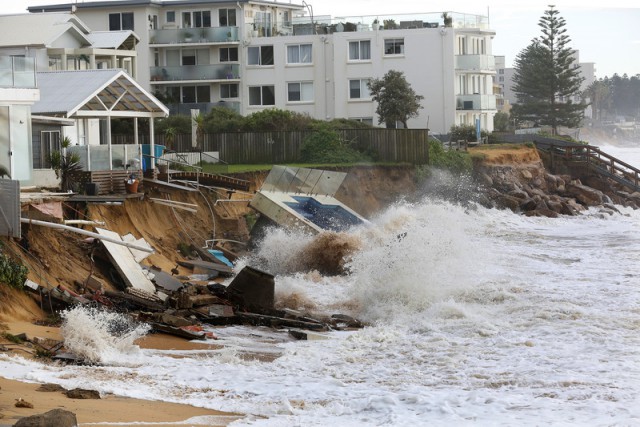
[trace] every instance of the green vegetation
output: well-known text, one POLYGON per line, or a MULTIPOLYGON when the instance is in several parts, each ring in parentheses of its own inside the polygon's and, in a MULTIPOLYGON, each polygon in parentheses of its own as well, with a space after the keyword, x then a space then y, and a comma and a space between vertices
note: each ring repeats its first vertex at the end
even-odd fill
POLYGON ((532 40, 531 44, 521 51, 516 58, 513 89, 519 102, 513 106, 512 114, 518 122, 528 121, 537 126, 542 125, 550 125, 555 135, 559 126, 574 127, 580 126, 586 105, 583 101, 575 104, 571 99, 580 94, 580 86, 584 79, 580 75, 580 70, 573 55, 574 51, 567 45, 571 41, 566 32, 565 21, 553 7, 549 7, 539 21, 543 36, 532 40))
POLYGON ((60 179, 60 186, 62 191, 78 190, 74 187, 76 184, 73 178, 73 174, 81 171, 80 158, 78 154, 68 152, 67 149, 71 144, 70 138, 65 137, 61 142, 62 151, 55 151, 50 154, 50 161, 51 165, 56 175, 56 178, 60 179))
POLYGON ((626 74, 622 76, 615 74, 610 78, 606 77, 593 82, 585 91, 582 95, 591 103, 593 110, 593 118, 596 122, 605 121, 612 121, 617 117, 624 116, 622 117, 636 118, 640 113, 640 74, 629 77, 626 74))
POLYGON ((4 331, 1 335, 3 338, 12 343, 17 344, 22 344, 25 342, 24 341, 21 337, 13 335, 9 333, 5 332, 4 331))
POLYGON ((0 253, 0 282, 16 289, 22 289, 23 285, 27 278, 28 270, 24 265, 18 263, 3 253, 0 253))
POLYGON ((329 126, 325 125, 318 125, 313 133, 309 135, 303 140, 301 150, 301 160, 306 163, 327 163, 331 164, 340 163, 351 163, 371 161, 369 156, 356 150, 346 141, 342 140, 339 134, 329 126))
POLYGON ((394 70, 390 70, 380 79, 372 79, 367 84, 372 96, 372 99, 377 103, 376 112, 379 118, 378 124, 385 123, 387 128, 396 128, 396 123, 402 123, 403 127, 407 128, 407 120, 413 117, 417 117, 418 111, 422 108, 420 101, 425 98, 421 95, 417 95, 405 78, 403 72, 394 70))
POLYGON ((432 167, 449 170, 451 172, 459 175, 468 174, 472 171, 472 163, 471 156, 466 151, 449 150, 445 150, 444 146, 439 142, 434 141, 430 141, 429 148, 429 166, 432 167))
POLYGON ((495 114, 493 121, 494 121, 494 130, 500 132, 504 132, 508 130, 509 124, 509 114, 501 111, 500 111, 495 114))
MULTIPOLYGON (((325 125, 333 129, 349 129, 372 128, 368 124, 353 120, 345 119, 337 119, 327 122, 321 120, 313 119, 308 115, 275 108, 265 109, 244 117, 232 110, 222 107, 213 107, 209 113, 203 114, 196 120, 205 133, 256 132, 285 131, 308 130, 318 126, 325 125)), ((157 121, 156 128, 157 133, 174 137, 178 134, 191 134, 191 116, 183 115, 173 115, 157 121)))
MULTIPOLYGON (((453 125, 450 129, 450 141, 456 142, 461 141, 472 142, 477 140, 476 127, 472 125, 453 125)), ((484 129, 481 133, 481 138, 487 137, 488 133, 484 129)))

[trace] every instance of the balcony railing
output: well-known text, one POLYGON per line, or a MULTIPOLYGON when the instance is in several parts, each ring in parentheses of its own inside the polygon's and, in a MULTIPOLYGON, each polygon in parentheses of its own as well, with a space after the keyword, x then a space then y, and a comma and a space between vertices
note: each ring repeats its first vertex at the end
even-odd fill
POLYGON ((0 59, 0 87, 25 88, 36 88, 36 67, 34 58, 22 57, 2 56, 0 59))
POLYGON ((455 66, 457 70, 491 71, 495 71, 495 57, 492 55, 485 55, 476 54, 472 55, 455 55, 455 66))
POLYGON ((219 101, 221 102, 203 103, 194 103, 172 104, 168 104, 170 115, 180 114, 183 115, 190 115, 191 110, 194 109, 200 110, 200 113, 205 114, 209 112, 212 108, 217 107, 222 107, 227 108, 240 114, 240 102, 232 101, 219 101))
POLYGON ((238 27, 207 27, 205 28, 166 29, 158 30, 149 30, 150 45, 163 44, 208 43, 220 43, 239 42, 238 31, 238 27))
POLYGON ((457 110, 496 110, 496 95, 488 95, 474 94, 472 95, 457 95, 457 110))
POLYGON ((151 67, 150 72, 152 82, 159 82, 197 80, 219 80, 240 79, 240 67, 236 64, 217 64, 215 65, 193 65, 173 66, 151 67))

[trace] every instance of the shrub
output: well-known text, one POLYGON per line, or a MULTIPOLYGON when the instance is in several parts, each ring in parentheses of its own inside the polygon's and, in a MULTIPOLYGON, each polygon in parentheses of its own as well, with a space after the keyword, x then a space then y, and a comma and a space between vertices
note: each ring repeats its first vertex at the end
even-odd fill
POLYGON ((26 281, 28 273, 28 269, 24 266, 16 262, 2 253, 0 253, 0 282, 14 288, 21 289, 26 281))
POLYGON ((445 150, 442 144, 434 141, 430 141, 429 146, 429 161, 430 166, 448 170, 459 175, 470 173, 472 170, 472 161, 470 156, 467 152, 451 150, 445 150))
POLYGON ((327 125, 325 124, 315 126, 315 130, 303 140, 301 150, 301 161, 308 163, 350 163, 370 160, 367 156, 353 149, 349 144, 342 140, 338 133, 327 125))

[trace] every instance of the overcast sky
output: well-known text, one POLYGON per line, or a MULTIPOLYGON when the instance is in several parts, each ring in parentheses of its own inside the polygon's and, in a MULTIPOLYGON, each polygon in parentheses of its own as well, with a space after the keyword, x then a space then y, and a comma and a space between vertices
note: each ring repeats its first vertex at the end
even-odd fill
MULTIPOLYGON (((512 63, 516 55, 535 37, 541 36, 538 21, 549 4, 554 4, 567 23, 567 31, 572 40, 570 47, 580 50, 580 62, 595 62, 596 77, 611 76, 615 73, 633 75, 640 74, 640 0, 611 0, 595 2, 591 0, 580 0, 546 1, 534 0, 519 1, 489 0, 485 2, 474 0, 446 1, 402 0, 398 1, 378 0, 307 0, 316 15, 379 17, 381 21, 385 14, 440 12, 446 10, 454 12, 489 15, 491 28, 497 32, 493 44, 493 55, 504 55, 508 64, 512 63)), ((0 9, 1 14, 26 12, 27 6, 66 3, 70 1, 50 0, 3 0, 0 9)), ((279 0, 285 3, 301 4, 303 0, 279 0)))

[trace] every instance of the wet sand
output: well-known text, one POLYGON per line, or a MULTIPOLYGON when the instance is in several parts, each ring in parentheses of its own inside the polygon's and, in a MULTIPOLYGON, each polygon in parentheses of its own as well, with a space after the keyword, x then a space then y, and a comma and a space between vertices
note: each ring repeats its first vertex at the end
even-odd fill
MULTIPOLYGON (((100 399, 71 399, 61 392, 48 392, 36 391, 41 385, 5 379, 0 371, 0 426, 11 426, 21 417, 44 413, 52 409, 61 408, 75 413, 80 426, 96 423, 117 423, 123 425, 130 423, 143 426, 147 423, 153 423, 153 427, 174 425, 192 419, 187 425, 225 426, 243 416, 236 414, 227 413, 186 405, 128 398, 111 395, 104 396, 100 399), (15 403, 18 398, 33 403, 34 408, 16 408, 15 403), (207 417, 199 419, 193 417, 207 417)), ((187 349, 210 348, 207 344, 195 343, 163 334, 152 334, 142 339, 138 344, 144 348, 169 349, 187 349)), ((26 333, 29 338, 36 337, 61 340, 59 327, 40 326, 24 321, 11 321, 3 323, 9 328, 4 331, 14 335, 26 333)), ((8 354, 15 354, 30 358, 29 349, 8 343, 4 339, 2 345, 9 349, 8 354)))

